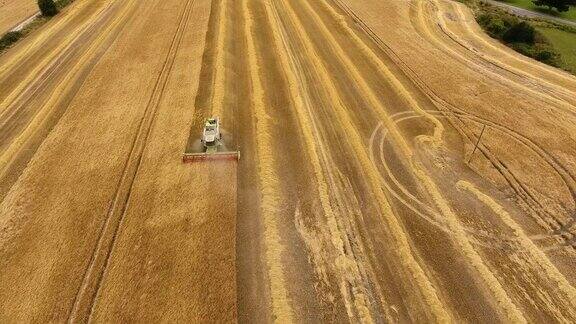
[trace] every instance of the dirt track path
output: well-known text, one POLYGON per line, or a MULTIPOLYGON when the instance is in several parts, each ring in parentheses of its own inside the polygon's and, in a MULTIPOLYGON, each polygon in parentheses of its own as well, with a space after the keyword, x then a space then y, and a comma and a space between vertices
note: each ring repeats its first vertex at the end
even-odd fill
POLYGON ((0 58, 0 198, 0 319, 58 321, 196 321, 287 322, 480 321, 485 322, 572 321, 576 319, 574 263, 575 202, 576 78, 519 56, 483 35, 467 10, 458 4, 440 0, 407 3, 351 0, 131 1, 94 0, 75 3, 68 12, 0 58), (243 152, 240 163, 182 165, 179 157, 190 136, 196 137, 205 117, 219 115, 232 144, 243 152), (472 157, 471 152, 484 125, 486 134, 472 157))

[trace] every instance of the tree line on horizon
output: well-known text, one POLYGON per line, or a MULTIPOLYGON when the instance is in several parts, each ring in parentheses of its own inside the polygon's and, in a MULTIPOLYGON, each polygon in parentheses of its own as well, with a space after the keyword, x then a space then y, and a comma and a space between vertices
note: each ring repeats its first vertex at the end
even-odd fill
POLYGON ((575 7, 576 5, 576 0, 533 0, 532 2, 537 6, 543 7, 547 7, 550 10, 554 9, 559 12, 566 12, 570 10, 570 7, 575 7))

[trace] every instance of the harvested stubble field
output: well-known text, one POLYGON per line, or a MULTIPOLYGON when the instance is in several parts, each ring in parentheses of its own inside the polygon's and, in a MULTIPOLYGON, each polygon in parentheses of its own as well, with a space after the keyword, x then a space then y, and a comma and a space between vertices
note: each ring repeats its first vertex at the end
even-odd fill
POLYGON ((576 239, 576 77, 520 56, 483 34, 469 11, 458 3, 442 0, 381 1, 351 0, 87 0, 79 1, 0 57, 0 322, 234 321, 249 322, 387 321, 564 322, 576 321, 576 239), (216 114, 243 154, 240 162, 180 163, 191 130, 200 132, 203 119, 216 114), (483 127, 484 136, 474 151, 483 127))

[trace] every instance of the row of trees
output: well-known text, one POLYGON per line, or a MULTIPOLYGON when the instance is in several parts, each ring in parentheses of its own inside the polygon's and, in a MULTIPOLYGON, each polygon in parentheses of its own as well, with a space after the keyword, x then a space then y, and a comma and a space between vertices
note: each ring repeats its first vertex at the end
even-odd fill
POLYGON ((533 0, 533 3, 537 6, 548 7, 549 10, 555 9, 559 12, 564 12, 568 11, 571 7, 575 7, 576 5, 576 0, 533 0))

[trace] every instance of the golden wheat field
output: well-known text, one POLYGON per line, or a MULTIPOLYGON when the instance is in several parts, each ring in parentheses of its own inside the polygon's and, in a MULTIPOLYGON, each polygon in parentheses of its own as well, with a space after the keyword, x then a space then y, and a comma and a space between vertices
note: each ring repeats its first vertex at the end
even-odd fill
MULTIPOLYGON (((576 322, 576 77, 517 54, 484 34, 465 5, 447 0, 376 1, 366 0, 86 0, 76 1, 0 56, 0 322, 503 322, 576 322), (205 117, 218 116, 231 146, 241 150, 240 160, 181 163, 188 140, 200 136, 205 117)), ((27 17, 8 14, 10 6, 28 2, 5 0, 0 7, 0 31, 27 17)))

